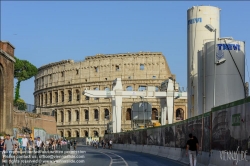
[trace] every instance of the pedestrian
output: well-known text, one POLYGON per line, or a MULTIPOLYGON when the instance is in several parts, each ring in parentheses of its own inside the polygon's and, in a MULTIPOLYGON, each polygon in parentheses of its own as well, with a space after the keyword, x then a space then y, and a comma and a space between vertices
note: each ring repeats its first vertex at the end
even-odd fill
POLYGON ((13 152, 14 146, 13 140, 11 139, 9 133, 8 135, 7 133, 6 138, 4 142, 4 147, 8 161, 8 162, 10 165, 12 161, 10 159, 13 152))
POLYGON ((3 160, 4 160, 3 156, 4 146, 4 138, 2 135, 0 138, 0 164, 2 165, 3 160))
POLYGON ((70 149, 70 141, 68 139, 67 145, 69 151, 70 149))
POLYGON ((190 138, 187 142, 186 155, 187 157, 189 153, 190 165, 191 166, 196 166, 197 161, 196 156, 196 152, 198 148, 198 143, 194 138, 191 132, 189 135, 189 139, 190 138))
POLYGON ((110 147, 108 148, 112 149, 112 140, 110 139, 109 143, 110 147))
POLYGON ((24 137, 22 139, 22 150, 25 151, 25 154, 27 149, 28 143, 28 138, 27 140, 26 135, 24 135, 24 137))
POLYGON ((76 150, 77 142, 75 139, 73 143, 74 145, 74 150, 76 150))
POLYGON ((37 137, 36 144, 36 152, 37 150, 36 154, 37 152, 37 158, 39 162, 39 154, 41 149, 42 151, 42 140, 41 142, 40 137, 37 137))

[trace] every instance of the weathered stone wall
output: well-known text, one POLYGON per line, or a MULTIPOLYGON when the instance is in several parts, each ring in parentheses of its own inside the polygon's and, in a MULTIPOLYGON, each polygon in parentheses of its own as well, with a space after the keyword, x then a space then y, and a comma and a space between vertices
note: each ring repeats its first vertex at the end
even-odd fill
POLYGON ((13 128, 19 128, 21 131, 22 127, 27 127, 31 129, 36 128, 41 128, 45 130, 47 134, 55 134, 57 133, 56 128, 56 124, 55 117, 51 116, 44 115, 32 113, 30 113, 22 111, 14 111, 13 114, 13 128))
POLYGON ((14 55, 14 47, 8 42, 6 42, 0 41, 0 132, 3 132, 8 133, 12 135, 13 132, 12 127, 13 115, 12 109, 13 111, 13 98, 14 78, 14 62, 15 64, 14 55))
MULTIPOLYGON (((171 73, 165 58, 163 54, 158 52, 152 52, 148 53, 141 52, 137 53, 132 53, 108 55, 99 55, 86 57, 84 61, 79 62, 75 62, 72 60, 66 60, 46 65, 39 68, 39 71, 35 78, 35 90, 34 94, 36 106, 48 108, 57 111, 57 124, 58 134, 65 136, 71 136, 76 137, 78 134, 80 137, 89 136, 93 136, 96 130, 100 136, 104 134, 107 122, 112 121, 105 118, 105 110, 108 110, 110 115, 112 113, 111 100, 102 98, 98 99, 91 98, 87 99, 82 94, 85 88, 92 90, 99 90, 112 89, 113 80, 120 77, 122 80, 123 90, 132 90, 137 91, 140 87, 147 86, 153 86, 158 87, 169 77, 176 78, 171 73), (95 109, 98 113, 98 117, 95 117, 95 109), (88 118, 84 115, 89 113, 88 118), (71 119, 68 118, 71 114, 71 119)), ((132 103, 141 101, 138 99, 123 99, 122 112, 122 129, 127 130, 131 129, 131 121, 129 117, 129 110, 131 107, 132 103)), ((152 104, 152 108, 156 109, 159 116, 160 112, 160 101, 156 99, 148 99, 147 101, 152 104)), ((183 104, 186 110, 186 101, 183 104)))

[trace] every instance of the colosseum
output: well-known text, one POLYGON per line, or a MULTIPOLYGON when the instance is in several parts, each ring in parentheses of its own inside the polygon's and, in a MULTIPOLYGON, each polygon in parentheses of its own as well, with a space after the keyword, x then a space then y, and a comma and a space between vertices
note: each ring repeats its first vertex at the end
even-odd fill
MULTIPOLYGON (((162 82, 171 76, 174 80, 176 76, 172 74, 165 58, 163 54, 159 52, 140 52, 136 53, 112 54, 98 54, 94 56, 87 56, 84 61, 76 62, 72 60, 65 60, 58 62, 48 64, 43 66, 38 69, 38 73, 35 77, 35 90, 34 94, 37 111, 42 108, 55 112, 55 116, 57 123, 57 133, 63 137, 94 137, 103 136, 107 128, 107 123, 111 121, 112 107, 110 98, 89 98, 83 95, 83 92, 86 88, 90 90, 108 90, 112 89, 113 80, 120 77, 122 80, 123 90, 132 91, 138 91, 143 90, 148 86, 155 86, 157 92, 162 82)), ((131 130, 131 105, 136 102, 140 102, 140 99, 123 99, 122 110, 122 131, 131 130)), ((174 99, 174 122, 187 119, 187 99, 174 99)), ((147 99, 147 102, 152 103, 152 123, 158 121, 158 115, 160 115, 160 103, 159 99, 147 99)), ((179 86, 175 86, 177 92, 179 86)))

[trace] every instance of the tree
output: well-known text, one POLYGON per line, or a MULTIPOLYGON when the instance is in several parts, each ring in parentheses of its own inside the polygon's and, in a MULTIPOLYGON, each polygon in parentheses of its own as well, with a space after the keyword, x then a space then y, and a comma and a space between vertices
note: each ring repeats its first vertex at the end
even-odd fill
POLYGON ((36 67, 28 61, 26 60, 21 60, 15 57, 16 62, 14 68, 14 78, 18 79, 17 80, 17 83, 15 91, 15 97, 14 102, 15 104, 20 97, 20 83, 23 81, 27 80, 36 75, 38 71, 36 67))
POLYGON ((27 106, 24 100, 20 98, 18 99, 15 101, 14 100, 14 105, 17 106, 18 110, 20 110, 25 111, 27 108, 27 106))

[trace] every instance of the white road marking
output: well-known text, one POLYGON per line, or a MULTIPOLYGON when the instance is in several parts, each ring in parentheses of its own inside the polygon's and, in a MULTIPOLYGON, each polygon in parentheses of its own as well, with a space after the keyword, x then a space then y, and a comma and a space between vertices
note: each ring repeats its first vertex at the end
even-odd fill
POLYGON ((114 153, 108 152, 101 152, 101 151, 99 152, 107 156, 111 159, 110 165, 108 166, 112 166, 112 164, 119 163, 123 163, 126 165, 124 166, 128 166, 128 163, 124 160, 125 159, 120 156, 114 153), (123 160, 121 161, 116 161, 118 160, 123 160))

